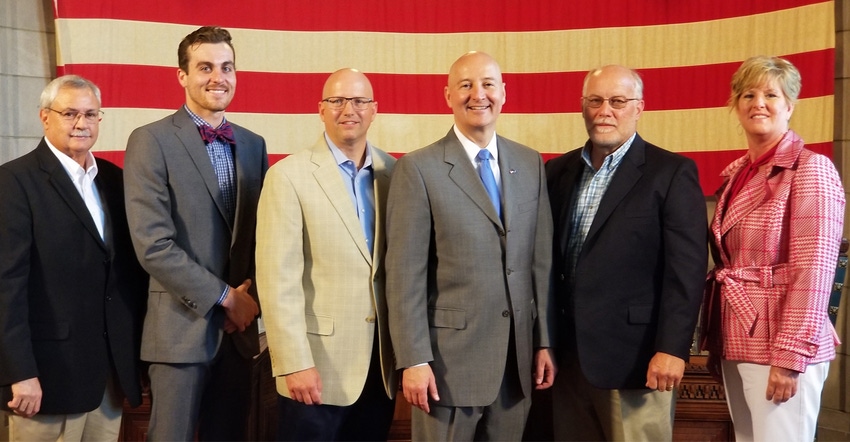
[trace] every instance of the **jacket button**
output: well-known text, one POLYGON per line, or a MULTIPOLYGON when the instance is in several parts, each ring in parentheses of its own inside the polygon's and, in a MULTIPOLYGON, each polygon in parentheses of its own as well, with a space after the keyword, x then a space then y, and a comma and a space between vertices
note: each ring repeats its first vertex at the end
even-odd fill
POLYGON ((565 276, 564 274, 560 274, 559 276, 561 281, 564 281, 565 280, 565 276))
POLYGON ((508 310, 504 310, 502 313, 502 316, 507 318, 508 317, 510 316, 510 312, 508 310))
POLYGON ((374 323, 376 322, 374 317, 368 317, 365 319, 367 323, 374 323))

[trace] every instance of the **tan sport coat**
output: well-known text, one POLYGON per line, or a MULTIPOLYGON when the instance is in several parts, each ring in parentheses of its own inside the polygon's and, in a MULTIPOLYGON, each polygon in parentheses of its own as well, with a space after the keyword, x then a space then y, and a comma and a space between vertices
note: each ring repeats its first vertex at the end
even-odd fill
POLYGON ((387 395, 393 399, 397 386, 397 378, 393 368, 392 348, 387 327, 383 261, 385 249, 384 225, 385 207, 391 172, 395 159, 377 148, 371 147, 375 196, 375 237, 374 253, 370 254, 362 228, 336 162, 323 136, 314 146, 291 155, 270 168, 259 204, 257 239, 257 282, 272 363, 273 376, 277 377, 277 390, 282 396, 290 397, 283 375, 313 367, 318 369, 323 384, 322 403, 331 405, 344 406, 353 404, 361 394, 368 372, 377 325, 382 369, 387 395))

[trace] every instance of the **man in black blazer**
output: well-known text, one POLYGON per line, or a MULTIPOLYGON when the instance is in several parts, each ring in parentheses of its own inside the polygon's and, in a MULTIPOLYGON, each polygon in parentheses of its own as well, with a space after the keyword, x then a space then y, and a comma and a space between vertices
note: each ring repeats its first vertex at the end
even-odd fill
POLYGON ((555 229, 553 269, 560 327, 559 365, 562 369, 553 389, 555 436, 556 440, 671 440, 675 390, 682 378, 696 322, 707 264, 705 204, 694 161, 647 143, 637 133, 637 122, 644 108, 642 81, 637 73, 621 66, 608 66, 590 71, 583 86, 582 111, 589 137, 585 146, 547 162, 546 171, 555 229))
POLYGON ((125 215, 121 169, 114 165, 89 153, 97 138, 101 116, 99 88, 86 79, 71 75, 55 79, 42 91, 40 116, 45 135, 35 150, 0 167, 0 319, 0 405, 10 411, 10 440, 116 440, 119 432, 124 397, 135 407, 141 403, 138 363, 141 323, 147 286, 146 277, 133 254, 125 215))

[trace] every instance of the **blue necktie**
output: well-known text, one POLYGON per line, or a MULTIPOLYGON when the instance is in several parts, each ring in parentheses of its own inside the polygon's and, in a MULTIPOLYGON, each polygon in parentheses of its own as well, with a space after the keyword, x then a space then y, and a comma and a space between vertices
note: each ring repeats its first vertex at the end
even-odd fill
POLYGON ((477 156, 479 163, 478 172, 480 177, 492 203, 499 217, 501 217, 500 198, 500 193, 489 162, 490 158, 490 152, 486 149, 481 148, 477 156))

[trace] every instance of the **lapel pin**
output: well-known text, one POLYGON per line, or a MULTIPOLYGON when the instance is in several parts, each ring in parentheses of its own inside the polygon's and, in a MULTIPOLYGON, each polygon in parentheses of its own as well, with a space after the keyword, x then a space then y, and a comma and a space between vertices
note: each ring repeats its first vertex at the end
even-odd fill
POLYGON ((511 174, 515 174, 517 171, 514 169, 509 169, 509 173, 511 174))

